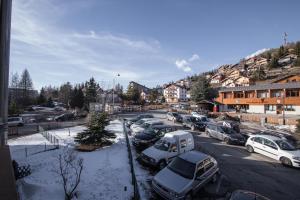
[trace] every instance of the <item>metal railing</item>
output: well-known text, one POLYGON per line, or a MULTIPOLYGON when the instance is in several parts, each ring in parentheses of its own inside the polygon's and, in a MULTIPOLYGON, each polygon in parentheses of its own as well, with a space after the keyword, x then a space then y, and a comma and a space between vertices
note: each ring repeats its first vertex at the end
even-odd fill
POLYGON ((124 119, 123 122, 123 129, 125 134, 127 146, 129 160, 130 168, 131 168, 132 182, 134 189, 134 194, 133 198, 134 200, 138 200, 140 199, 140 195, 138 187, 138 183, 136 177, 134 168, 133 161, 132 153, 129 139, 127 129, 126 130, 124 119))

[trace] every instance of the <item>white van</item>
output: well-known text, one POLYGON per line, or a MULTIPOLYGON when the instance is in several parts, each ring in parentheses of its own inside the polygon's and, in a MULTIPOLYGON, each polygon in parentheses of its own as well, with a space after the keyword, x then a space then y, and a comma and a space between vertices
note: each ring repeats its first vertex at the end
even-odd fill
POLYGON ((186 131, 182 130, 177 130, 179 131, 170 132, 165 134, 165 136, 158 141, 152 146, 148 148, 141 153, 140 159, 142 162, 151 166, 157 167, 161 169, 165 167, 171 160, 182 153, 190 151, 194 149, 194 142, 192 134, 186 131))

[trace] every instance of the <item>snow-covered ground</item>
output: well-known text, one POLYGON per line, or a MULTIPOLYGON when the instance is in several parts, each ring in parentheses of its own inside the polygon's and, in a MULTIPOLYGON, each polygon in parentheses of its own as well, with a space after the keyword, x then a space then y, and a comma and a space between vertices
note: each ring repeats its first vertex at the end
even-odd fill
MULTIPOLYGON (((80 183, 78 187, 78 199, 82 200, 101 199, 131 199, 133 192, 133 188, 131 182, 131 176, 125 137, 123 133, 123 127, 120 121, 116 120, 107 125, 107 130, 114 132, 117 136, 113 145, 91 152, 78 152, 78 157, 83 158, 84 169, 83 170, 80 183)), ((30 164, 32 171, 31 175, 22 179, 17 182, 22 199, 39 200, 54 200, 64 199, 63 188, 58 175, 54 171, 58 166, 58 156, 63 152, 65 148, 74 148, 70 144, 75 143, 73 139, 75 135, 85 129, 84 125, 75 127, 58 130, 48 132, 61 140, 63 146, 59 149, 31 155, 26 158, 23 151, 24 147, 29 146, 32 148, 38 148, 44 144, 50 144, 41 134, 36 134, 15 139, 8 141, 11 151, 13 159, 17 160, 21 164, 30 164)))

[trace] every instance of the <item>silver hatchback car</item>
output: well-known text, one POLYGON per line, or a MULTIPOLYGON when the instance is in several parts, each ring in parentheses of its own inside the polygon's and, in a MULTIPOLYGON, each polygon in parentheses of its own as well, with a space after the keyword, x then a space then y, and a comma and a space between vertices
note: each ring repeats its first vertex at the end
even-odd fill
POLYGON ((166 199, 172 199, 176 200, 183 199, 192 199, 193 195, 197 193, 201 188, 211 181, 215 182, 217 178, 217 174, 219 170, 217 162, 214 158, 206 154, 202 153, 198 151, 190 151, 179 156, 174 159, 168 166, 163 169, 157 174, 154 177, 152 181, 152 187, 155 192, 160 196, 166 199))

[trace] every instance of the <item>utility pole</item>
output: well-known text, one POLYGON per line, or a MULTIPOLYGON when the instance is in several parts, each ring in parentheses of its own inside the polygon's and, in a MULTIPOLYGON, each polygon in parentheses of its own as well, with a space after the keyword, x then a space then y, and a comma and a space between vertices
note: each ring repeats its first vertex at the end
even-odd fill
MULTIPOLYGON (((112 97, 113 104, 112 109, 112 114, 114 114, 114 105, 115 107, 114 97, 115 83, 115 76, 113 79, 113 84, 112 97)), ((121 74, 117 74, 117 77, 121 76, 119 75, 121 74)))
POLYGON ((0 0, 0 147, 6 145, 7 135, 7 126, 8 104, 8 86, 9 66, 10 44, 10 40, 11 18, 11 11, 12 1, 10 0, 0 0))

